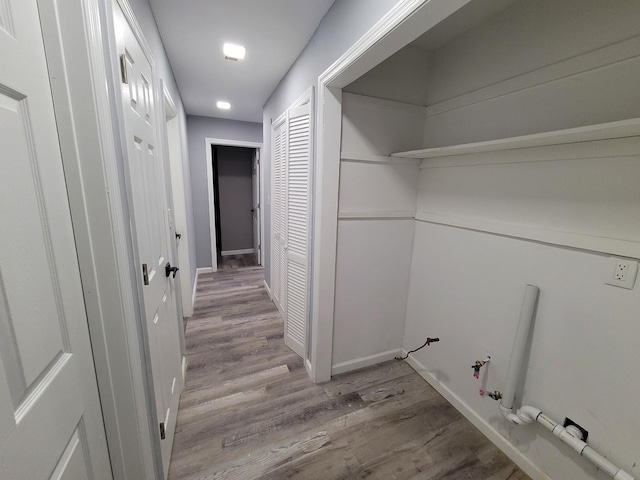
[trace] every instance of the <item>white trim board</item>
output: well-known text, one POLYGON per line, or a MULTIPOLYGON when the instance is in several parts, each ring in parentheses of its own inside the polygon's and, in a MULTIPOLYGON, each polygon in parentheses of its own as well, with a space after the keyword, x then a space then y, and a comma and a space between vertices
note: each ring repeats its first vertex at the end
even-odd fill
POLYGON ((400 157, 374 155, 366 153, 350 152, 343 152, 341 154, 341 162, 347 162, 377 164, 385 165, 386 164, 416 166, 420 165, 421 159, 412 159, 400 157))
POLYGON ((356 370, 388 361, 393 359, 401 354, 401 349, 394 349, 375 354, 339 363, 333 365, 331 371, 332 375, 336 375, 356 370))
POLYGON ((211 138, 208 137, 204 139, 209 145, 222 146, 230 146, 250 148, 262 148, 263 143, 259 142, 245 141, 239 140, 227 139, 211 138))
POLYGON ((427 109, 426 107, 390 100, 382 99, 366 95, 344 92, 343 97, 343 104, 360 105, 384 110, 401 111, 425 117, 427 109))
POLYGON ((254 253, 254 249, 253 248, 249 249, 243 249, 222 251, 220 256, 225 256, 240 255, 254 253))
POLYGON ((420 0, 400 0, 368 31, 357 41, 320 76, 318 82, 323 88, 330 87, 341 89, 372 69, 384 60, 432 28, 453 13, 471 1, 469 0, 452 0, 442 1, 420 0))
MULTIPOLYGON (((174 234, 180 233, 181 238, 175 242, 171 241, 171 248, 173 259, 182 272, 177 278, 180 293, 178 305, 184 319, 193 316, 193 305, 190 301, 188 289, 190 289, 192 281, 190 277, 191 268, 190 255, 190 247, 183 173, 182 168, 184 161, 182 154, 182 141, 176 106, 165 80, 160 79, 160 85, 162 100, 163 121, 161 125, 161 134, 168 164, 167 177, 167 187, 170 191, 167 196, 173 218, 173 226, 174 234)), ((181 348, 184 352, 184 338, 181 334, 181 348)))
POLYGON ((640 156, 640 136, 616 138, 558 145, 545 146, 498 151, 426 159, 421 161, 420 170, 429 169, 507 164, 520 164, 540 162, 552 162, 556 161, 601 159, 605 161, 613 158, 636 157, 640 156))
POLYGON ((640 132, 640 118, 630 119, 553 131, 471 143, 431 148, 403 152, 391 153, 392 157, 423 159, 456 156, 490 152, 579 143, 639 136, 640 132))
MULTIPOLYGON (((468 406, 465 402, 442 383, 432 374, 418 361, 410 355, 406 360, 407 364, 413 368, 420 376, 440 394, 491 441, 495 445, 504 453, 519 467, 534 480, 552 480, 543 472, 529 459, 487 422, 468 406)), ((407 354, 406 350, 402 348, 401 352, 403 357, 407 354)), ((498 415, 498 406, 496 403, 496 415, 498 415)))
POLYGON ((265 278, 263 281, 264 287, 270 299, 272 299, 272 295, 271 290, 265 278))
MULTIPOLYGON (((207 175, 208 205, 209 211, 210 243, 212 263, 212 271, 217 271, 217 250, 216 239, 215 216, 215 210, 212 161, 212 146, 229 146, 262 149, 264 143, 229 139, 211 138, 207 137, 205 140, 205 148, 207 175)), ((263 222, 258 222, 261 226, 260 238, 264 238, 263 222)), ((260 170, 262 176, 263 169, 260 170)))
POLYGON ((575 232, 553 230, 530 226, 496 222, 431 212, 418 211, 415 217, 417 221, 442 225, 533 241, 554 245, 601 253, 634 258, 640 258, 640 242, 623 239, 601 237, 575 232))
POLYGON ((214 271, 212 267, 200 267, 196 269, 196 282, 197 284, 197 279, 200 274, 213 273, 214 271))
POLYGON ((259 155, 259 168, 260 176, 259 180, 260 186, 259 210, 260 220, 260 260, 259 264, 263 266, 265 265, 266 251, 264 246, 266 243, 264 235, 266 231, 265 226, 265 216, 263 212, 266 210, 267 206, 265 200, 265 192, 266 192, 264 183, 265 181, 264 174, 265 168, 263 162, 264 157, 262 148, 258 149, 259 155))
POLYGON ((199 275, 202 274, 212 273, 215 271, 210 267, 202 267, 196 269, 196 274, 193 286, 192 300, 195 307, 195 300, 198 283, 199 279, 199 275))
POLYGON ((415 210, 409 210, 405 211, 340 211, 338 214, 338 220, 374 220, 378 219, 381 220, 414 219, 416 214, 415 210))
POLYGON ((491 100, 501 96, 510 94, 546 83, 555 81, 628 60, 639 56, 640 48, 640 35, 629 39, 546 66, 540 69, 510 78, 464 94, 429 105, 426 109, 426 117, 436 116, 456 109, 491 100))

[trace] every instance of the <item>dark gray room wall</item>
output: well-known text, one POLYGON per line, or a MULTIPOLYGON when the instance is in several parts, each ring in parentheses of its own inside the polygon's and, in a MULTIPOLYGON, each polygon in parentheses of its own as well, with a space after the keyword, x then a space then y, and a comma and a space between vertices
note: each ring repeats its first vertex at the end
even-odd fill
POLYGON ((196 262, 197 268, 212 267, 211 253, 211 242, 209 222, 209 208, 205 142, 205 138, 246 141, 260 143, 262 142, 262 125, 258 123, 245 122, 189 115, 187 119, 187 131, 189 152, 190 176, 193 205, 193 212, 195 224, 195 242, 196 262))
POLYGON ((318 77, 335 61, 359 39, 382 17, 396 4, 398 0, 337 0, 324 17, 310 41, 265 104, 263 111, 263 132, 264 140, 262 168, 265 180, 264 189, 265 208, 263 214, 267 220, 265 223, 263 259, 266 281, 270 282, 270 239, 271 231, 269 219, 271 214, 270 207, 271 184, 270 180, 271 170, 271 152, 270 131, 271 119, 275 120, 282 113, 311 86, 317 86, 318 77))
POLYGON ((217 158, 219 186, 221 245, 221 251, 240 250, 253 248, 253 221, 251 212, 253 200, 252 193, 252 163, 253 149, 221 146, 217 147, 217 158))

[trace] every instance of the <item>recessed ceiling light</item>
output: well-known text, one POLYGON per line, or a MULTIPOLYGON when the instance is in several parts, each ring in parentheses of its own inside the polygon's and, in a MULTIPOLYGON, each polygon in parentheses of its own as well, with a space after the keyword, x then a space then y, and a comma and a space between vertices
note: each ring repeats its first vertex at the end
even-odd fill
POLYGON ((223 46, 223 52, 226 59, 236 61, 241 60, 245 57, 246 49, 242 46, 229 43, 225 43, 223 46))
POLYGON ((225 110, 229 110, 231 107, 230 103, 225 101, 217 101, 216 106, 217 104, 217 108, 225 110))

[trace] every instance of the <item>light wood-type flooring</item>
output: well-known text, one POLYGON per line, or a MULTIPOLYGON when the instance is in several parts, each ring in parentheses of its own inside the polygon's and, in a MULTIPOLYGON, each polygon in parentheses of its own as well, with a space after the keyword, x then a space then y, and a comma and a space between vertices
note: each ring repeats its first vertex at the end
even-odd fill
POLYGON ((522 480, 529 478, 403 361, 393 361, 336 377, 330 382, 318 386, 310 381, 301 359, 283 344, 283 321, 263 287, 263 268, 238 266, 236 262, 216 273, 201 275, 198 283, 194 317, 187 322, 186 341, 188 364, 185 389, 181 399, 170 471, 171 480, 236 479, 307 479, 311 480, 358 479, 441 479, 522 480))

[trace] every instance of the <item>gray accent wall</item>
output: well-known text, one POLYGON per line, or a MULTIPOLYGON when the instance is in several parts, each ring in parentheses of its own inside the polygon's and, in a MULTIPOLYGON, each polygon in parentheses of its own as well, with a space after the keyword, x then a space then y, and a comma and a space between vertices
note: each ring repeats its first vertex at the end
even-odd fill
POLYGON ((193 205, 196 263, 198 268, 212 267, 210 230, 209 221, 209 208, 205 142, 205 138, 211 138, 255 142, 259 143, 263 141, 262 136, 263 129, 260 123, 245 122, 189 115, 187 119, 187 127, 189 154, 191 188, 193 205))
POLYGON ((270 242, 271 228, 269 220, 271 213, 270 203, 271 189, 270 179, 271 171, 271 123, 311 86, 316 87, 318 78, 328 67, 344 53, 396 4, 398 0, 336 0, 319 25, 310 41, 265 104, 263 112, 263 134, 264 140, 262 168, 265 180, 264 184, 265 222, 263 261, 266 281, 270 282, 270 242))
POLYGON ((192 282, 195 282, 196 266, 196 254, 194 212, 192 197, 191 178, 187 137, 187 126, 186 115, 179 90, 156 24, 155 19, 148 0, 128 0, 152 52, 158 77, 165 83, 175 104, 179 121, 183 164, 182 163, 188 236, 190 242, 189 249, 192 282))
POLYGON ((222 251, 253 249, 253 218, 251 212, 253 200, 252 191, 253 149, 245 148, 219 146, 217 150, 218 178, 220 211, 221 247, 222 251))

